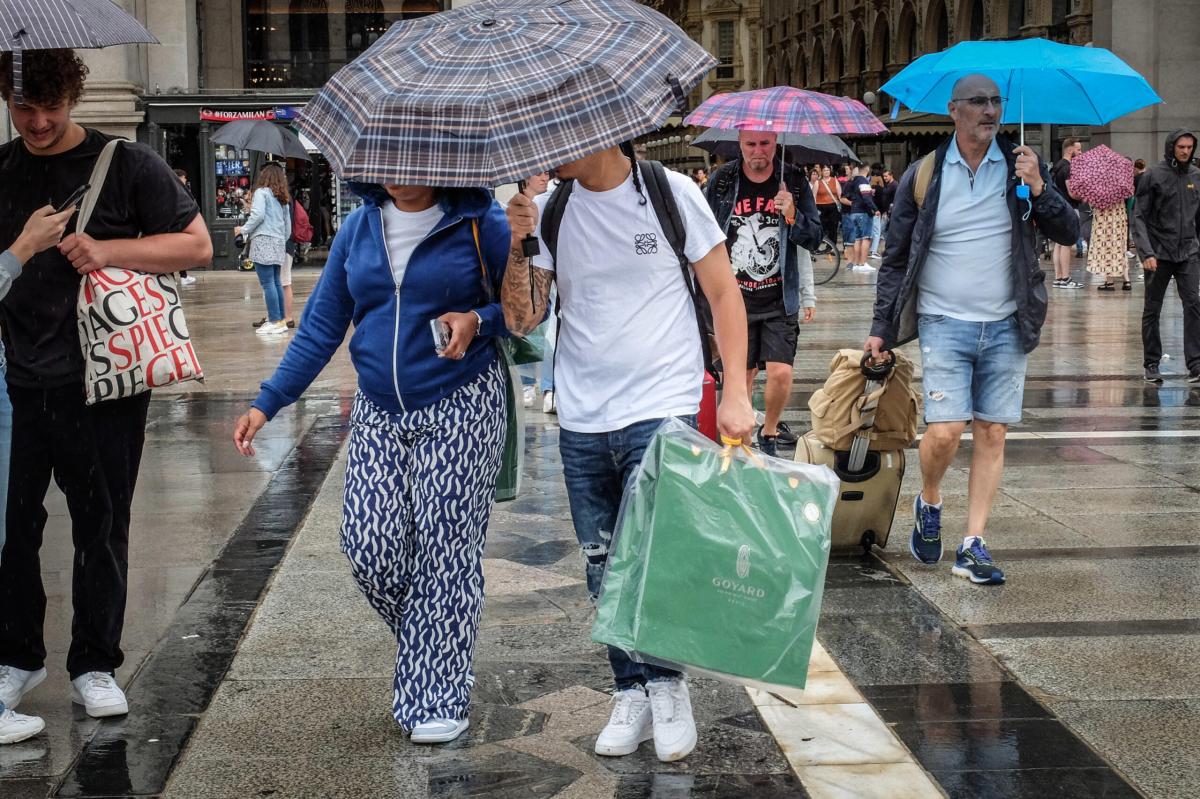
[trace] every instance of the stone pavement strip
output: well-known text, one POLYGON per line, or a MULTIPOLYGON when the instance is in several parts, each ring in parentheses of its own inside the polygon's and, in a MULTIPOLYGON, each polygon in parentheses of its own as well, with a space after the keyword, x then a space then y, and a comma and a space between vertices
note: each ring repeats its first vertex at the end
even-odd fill
POLYGON ((339 459, 271 583, 230 668, 171 776, 166 798, 263 796, 558 797, 565 799, 658 796, 732 797, 885 797, 919 799, 943 795, 820 647, 813 660, 809 691, 771 695, 700 677, 691 681, 701 743, 695 753, 680 764, 659 764, 649 743, 629 758, 598 758, 590 749, 610 710, 610 676, 603 649, 588 639, 590 612, 553 447, 546 446, 553 432, 532 428, 528 481, 520 501, 496 508, 484 561, 488 595, 477 657, 471 728, 465 738, 448 746, 430 747, 408 744, 389 714, 394 639, 357 591, 337 542, 345 460, 339 459))

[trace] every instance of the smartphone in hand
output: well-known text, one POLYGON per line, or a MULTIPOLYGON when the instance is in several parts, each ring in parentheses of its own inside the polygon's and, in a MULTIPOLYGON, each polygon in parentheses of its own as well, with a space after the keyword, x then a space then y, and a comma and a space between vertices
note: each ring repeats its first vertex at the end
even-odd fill
POLYGON ((90 183, 85 183, 80 186, 62 203, 53 209, 55 214, 61 213, 70 207, 78 205, 83 199, 88 190, 90 190, 90 183))
POLYGON ((438 319, 432 319, 430 323, 435 349, 437 353, 441 354, 449 344, 451 337, 451 330, 448 324, 438 319))

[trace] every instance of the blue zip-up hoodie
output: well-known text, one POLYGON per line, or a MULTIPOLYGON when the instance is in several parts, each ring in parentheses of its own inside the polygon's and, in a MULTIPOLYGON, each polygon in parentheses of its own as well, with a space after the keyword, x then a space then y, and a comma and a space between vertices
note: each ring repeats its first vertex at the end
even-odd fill
POLYGON ((498 357, 493 338, 509 336, 498 300, 510 244, 510 231, 504 213, 485 189, 444 189, 436 195, 444 216, 412 252, 400 286, 395 283, 384 240, 381 204, 391 200, 381 186, 355 186, 366 204, 348 216, 335 237, 327 263, 308 303, 294 338, 273 376, 264 383, 253 405, 271 419, 281 408, 296 401, 322 370, 342 342, 350 322, 355 325, 349 348, 361 392, 387 412, 411 411, 431 405, 473 380, 498 357), (448 312, 467 312, 475 310, 482 319, 481 329, 461 360, 440 359, 435 352, 430 321, 448 312), (470 220, 478 219, 481 248, 493 286, 491 303, 486 293, 470 220))

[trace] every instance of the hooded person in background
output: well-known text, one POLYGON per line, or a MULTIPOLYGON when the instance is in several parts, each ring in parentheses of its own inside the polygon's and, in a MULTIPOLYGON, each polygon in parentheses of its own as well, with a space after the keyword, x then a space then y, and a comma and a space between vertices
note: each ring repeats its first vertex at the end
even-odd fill
POLYGON ((1142 320, 1144 379, 1153 384, 1162 384, 1159 363, 1163 355, 1159 327, 1159 319, 1166 290, 1173 276, 1183 307, 1184 351, 1189 383, 1200 383, 1200 242, 1197 237, 1197 214, 1200 209, 1200 170, 1192 164, 1197 138, 1191 131, 1179 129, 1166 138, 1163 161, 1147 169, 1137 182, 1134 218, 1134 242, 1145 271, 1145 302, 1142 320))

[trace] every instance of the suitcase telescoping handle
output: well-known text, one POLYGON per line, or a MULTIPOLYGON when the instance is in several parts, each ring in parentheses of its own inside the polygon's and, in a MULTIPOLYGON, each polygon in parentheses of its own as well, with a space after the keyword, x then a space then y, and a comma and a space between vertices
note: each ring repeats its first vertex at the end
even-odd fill
POLYGON ((864 391, 864 404, 861 410, 861 424, 851 445, 847 466, 850 472, 856 473, 862 470, 869 452, 870 434, 874 426, 876 413, 881 392, 895 365, 895 359, 891 350, 883 350, 887 357, 882 363, 876 364, 872 363, 870 353, 865 353, 860 364, 861 371, 867 379, 864 391))

